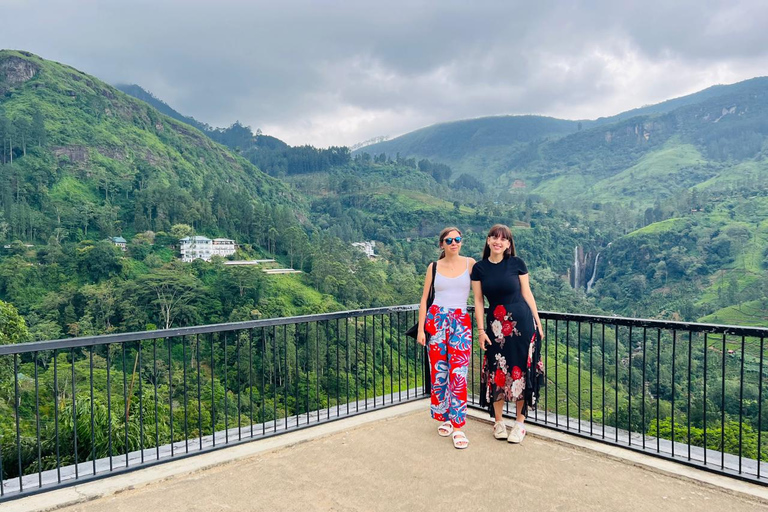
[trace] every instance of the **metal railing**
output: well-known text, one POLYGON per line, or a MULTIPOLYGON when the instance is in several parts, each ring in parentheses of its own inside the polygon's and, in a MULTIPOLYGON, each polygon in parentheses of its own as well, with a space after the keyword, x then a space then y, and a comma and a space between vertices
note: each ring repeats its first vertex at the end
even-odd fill
MULTIPOLYGON (((416 320, 417 306, 412 305, 296 317, 0 346, 0 500, 6 500, 266 437, 425 397, 430 393, 424 350, 402 334, 416 320)), ((541 348, 546 378, 537 409, 528 414, 530 422, 766 485, 764 426, 764 342, 768 329, 540 312, 546 334, 541 348)), ((469 370, 470 406, 478 408, 483 353, 475 342, 469 370)))
POLYGON ((0 346, 0 500, 6 500, 270 436, 426 397, 424 350, 402 334, 416 319, 416 307, 404 306, 265 320, 0 346))
POLYGON ((529 420, 540 425, 683 463, 694 467, 762 484, 767 484, 768 456, 764 428, 768 427, 763 389, 766 378, 764 347, 768 329, 600 316, 541 312, 545 335, 542 349, 547 384, 541 389, 539 408, 529 414, 529 420))

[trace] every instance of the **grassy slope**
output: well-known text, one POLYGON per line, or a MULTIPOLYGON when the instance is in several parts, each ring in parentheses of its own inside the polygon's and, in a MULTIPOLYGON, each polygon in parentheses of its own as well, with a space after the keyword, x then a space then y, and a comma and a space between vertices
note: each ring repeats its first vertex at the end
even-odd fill
MULTIPOLYGON (((74 177, 98 197, 98 179, 129 183, 138 178, 138 168, 143 165, 149 169, 149 179, 158 184, 174 183, 188 189, 201 191, 212 183, 228 183, 234 187, 243 187, 255 195, 278 202, 297 202, 280 182, 260 172, 256 167, 212 141, 196 129, 161 114, 151 107, 76 69, 29 54, 11 51, 1 51, 0 60, 22 59, 38 69, 33 78, 13 88, 0 99, 0 104, 9 118, 30 117, 37 108, 43 115, 50 146, 57 152, 64 153, 82 148, 87 154, 86 160, 64 170, 46 155, 39 156, 31 155, 18 160, 19 165, 32 170, 39 166, 52 167, 57 175, 74 177)), ((88 192, 81 188, 80 192, 87 197, 88 192)), ((63 187, 72 189, 71 184, 63 187)))

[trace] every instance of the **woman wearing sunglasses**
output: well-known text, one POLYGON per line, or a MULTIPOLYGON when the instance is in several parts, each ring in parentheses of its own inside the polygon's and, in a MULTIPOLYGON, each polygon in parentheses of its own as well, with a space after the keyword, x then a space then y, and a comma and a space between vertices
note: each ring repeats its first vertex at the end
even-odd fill
POLYGON ((475 259, 459 256, 462 239, 460 229, 449 226, 441 232, 439 238, 440 256, 437 262, 430 264, 427 270, 420 304, 417 342, 422 345, 430 344, 428 350, 431 380, 431 416, 441 422, 437 433, 444 437, 452 436, 454 448, 463 449, 470 443, 462 429, 465 423, 467 407, 467 371, 470 359, 472 339, 470 317, 467 311, 467 301, 470 289, 470 276, 475 259), (427 302, 433 275, 433 265, 437 265, 434 274, 434 301, 427 310, 427 302))
POLYGON ((535 300, 530 289, 528 272, 525 262, 517 256, 511 231, 506 225, 497 224, 490 229, 483 252, 482 260, 474 266, 471 276, 475 297, 476 317, 481 347, 486 350, 481 375, 480 404, 488 407, 491 415, 495 419, 494 437, 507 440, 512 443, 521 443, 526 435, 524 423, 528 407, 534 408, 537 402, 540 384, 543 379, 543 365, 540 357, 541 341, 541 324, 535 300), (516 403, 516 421, 508 436, 502 415, 504 401, 516 403), (483 294, 489 303, 489 316, 487 326, 483 321, 484 311, 483 294))

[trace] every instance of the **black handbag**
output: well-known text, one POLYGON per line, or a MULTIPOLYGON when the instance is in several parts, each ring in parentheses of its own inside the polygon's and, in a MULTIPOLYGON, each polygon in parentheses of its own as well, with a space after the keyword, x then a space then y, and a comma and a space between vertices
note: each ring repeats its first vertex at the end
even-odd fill
MULTIPOLYGON (((427 311, 433 303, 435 294, 434 286, 437 263, 438 262, 434 262, 432 272, 432 276, 431 283, 426 305, 427 311)), ((406 331, 405 330, 405 335, 410 337, 416 339, 418 335, 418 319, 417 322, 406 331)))

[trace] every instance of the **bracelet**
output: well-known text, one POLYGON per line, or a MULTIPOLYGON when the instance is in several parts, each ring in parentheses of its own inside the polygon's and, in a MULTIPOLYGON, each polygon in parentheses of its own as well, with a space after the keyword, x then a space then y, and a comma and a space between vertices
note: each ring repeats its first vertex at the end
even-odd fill
POLYGON ((478 332, 485 332, 485 329, 479 329, 478 327, 478 330, 477 328, 478 332))

